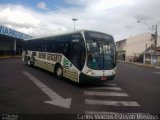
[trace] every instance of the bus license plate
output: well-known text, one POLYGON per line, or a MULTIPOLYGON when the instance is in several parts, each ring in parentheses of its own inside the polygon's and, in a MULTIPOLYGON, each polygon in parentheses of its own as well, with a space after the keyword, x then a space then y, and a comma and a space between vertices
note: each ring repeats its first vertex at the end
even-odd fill
POLYGON ((101 76, 101 80, 107 80, 107 78, 103 76, 102 78, 101 76))

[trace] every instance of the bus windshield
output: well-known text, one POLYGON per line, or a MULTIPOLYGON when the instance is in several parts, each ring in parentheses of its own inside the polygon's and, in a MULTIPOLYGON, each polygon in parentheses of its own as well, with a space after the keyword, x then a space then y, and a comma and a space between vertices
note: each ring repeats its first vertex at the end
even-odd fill
POLYGON ((87 64, 88 68, 96 70, 106 70, 113 69, 115 66, 115 46, 114 41, 112 36, 102 33, 96 32, 92 32, 86 31, 85 33, 85 37, 87 45, 87 64))

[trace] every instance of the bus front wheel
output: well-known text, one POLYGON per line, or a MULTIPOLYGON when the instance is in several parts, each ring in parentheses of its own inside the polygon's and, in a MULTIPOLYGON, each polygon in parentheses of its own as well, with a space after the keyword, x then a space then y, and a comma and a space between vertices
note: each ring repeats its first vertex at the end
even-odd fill
POLYGON ((61 66, 59 65, 57 65, 55 69, 55 73, 57 78, 62 78, 63 74, 63 71, 61 66))

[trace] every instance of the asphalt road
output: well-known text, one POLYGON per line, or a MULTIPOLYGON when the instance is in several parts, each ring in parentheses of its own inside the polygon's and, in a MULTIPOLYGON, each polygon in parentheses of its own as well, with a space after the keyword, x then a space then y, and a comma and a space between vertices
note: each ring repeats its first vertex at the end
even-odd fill
POLYGON ((34 67, 30 67, 24 64, 20 59, 6 59, 0 60, 0 113, 28 114, 76 114, 83 113, 81 114, 90 113, 106 113, 104 114, 113 113, 143 113, 156 114, 160 113, 160 70, 141 67, 134 65, 123 63, 118 63, 117 68, 117 74, 115 80, 101 84, 93 85, 79 85, 75 83, 65 79, 60 80, 56 78, 53 74, 40 69, 34 67), (52 91, 64 99, 71 98, 71 103, 69 108, 65 108, 58 105, 51 104, 44 102, 52 100, 49 96, 52 91), (28 73, 38 81, 36 82, 32 81, 31 78, 27 77, 24 72, 28 73), (50 92, 47 92, 49 88, 50 92))

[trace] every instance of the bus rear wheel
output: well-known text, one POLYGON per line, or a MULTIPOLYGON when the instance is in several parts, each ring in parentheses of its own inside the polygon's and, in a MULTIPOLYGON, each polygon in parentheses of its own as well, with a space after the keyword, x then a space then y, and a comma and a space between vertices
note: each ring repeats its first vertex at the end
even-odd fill
POLYGON ((57 78, 62 78, 63 76, 63 70, 61 66, 59 65, 57 65, 55 69, 55 73, 57 78))

